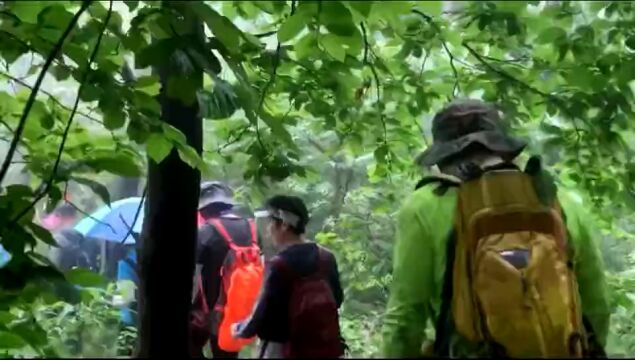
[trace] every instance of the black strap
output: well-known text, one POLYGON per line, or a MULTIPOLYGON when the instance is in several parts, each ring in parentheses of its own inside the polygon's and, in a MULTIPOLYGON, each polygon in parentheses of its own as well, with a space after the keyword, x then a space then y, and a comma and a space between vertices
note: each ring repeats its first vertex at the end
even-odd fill
POLYGON ((446 262, 441 299, 442 301, 439 315, 437 319, 436 328, 435 341, 433 347, 435 355, 443 357, 449 357, 450 353, 450 336, 454 326, 451 314, 451 305, 453 293, 453 274, 455 255, 456 235, 456 229, 453 227, 448 235, 446 246, 446 262))
POLYGON ((592 325, 590 321, 587 317, 583 315, 582 318, 587 338, 588 345, 587 354, 583 355, 592 358, 606 358, 607 356, 605 351, 602 345, 600 344, 594 331, 592 325))
POLYGON ((262 345, 261 348, 258 359, 263 359, 267 348, 269 343, 270 342, 265 340, 262 345))

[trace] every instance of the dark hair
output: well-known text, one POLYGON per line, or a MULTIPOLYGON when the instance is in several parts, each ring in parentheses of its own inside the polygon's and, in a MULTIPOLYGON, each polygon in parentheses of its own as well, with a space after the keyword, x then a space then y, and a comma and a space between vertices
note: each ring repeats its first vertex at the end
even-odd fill
MULTIPOLYGON (((299 197, 282 195, 276 195, 267 200, 265 204, 266 207, 283 210, 291 213, 299 217, 299 223, 295 226, 290 226, 293 232, 298 235, 305 234, 306 226, 309 220, 309 215, 305 204, 299 197)), ((276 219, 278 223, 282 220, 276 219)))

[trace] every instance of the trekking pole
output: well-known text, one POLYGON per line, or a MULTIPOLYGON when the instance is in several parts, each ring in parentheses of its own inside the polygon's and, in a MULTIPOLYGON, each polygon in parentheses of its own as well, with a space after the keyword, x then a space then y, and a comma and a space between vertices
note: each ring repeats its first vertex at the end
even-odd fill
POLYGON ((266 349, 268 345, 268 341, 264 341, 260 351, 259 357, 257 358, 262 359, 263 359, 266 351, 266 349))

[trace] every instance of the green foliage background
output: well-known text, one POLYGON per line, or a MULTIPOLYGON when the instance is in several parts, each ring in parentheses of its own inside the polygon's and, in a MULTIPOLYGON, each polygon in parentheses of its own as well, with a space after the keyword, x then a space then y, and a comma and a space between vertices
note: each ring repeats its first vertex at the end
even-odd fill
MULTIPOLYGON (((601 244, 610 281, 614 309, 609 346, 610 354, 635 356, 634 314, 635 281, 633 244, 635 197, 634 135, 635 23, 633 2, 569 2, 307 1, 197 1, 167 4, 157 1, 92 2, 68 1, 3 1, 0 6, 0 148, 7 166, 7 174, 0 173, 0 241, 15 257, 0 273, 0 353, 8 356, 57 355, 75 356, 110 355, 114 348, 78 350, 69 344, 81 343, 71 328, 60 331, 59 324, 81 316, 80 326, 103 329, 103 336, 116 343, 116 312, 110 303, 96 300, 68 285, 69 281, 92 287, 105 286, 84 273, 58 274, 41 255, 54 240, 36 224, 35 215, 60 202, 67 191, 78 208, 88 212, 110 201, 112 185, 118 177, 144 177, 146 161, 161 161, 174 149, 186 163, 201 169, 205 177, 224 180, 236 187, 243 203, 254 207, 273 192, 292 192, 308 201, 312 215, 310 235, 336 251, 346 289, 342 324, 353 356, 378 356, 381 320, 388 292, 396 211, 421 175, 412 158, 430 142, 430 120, 436 110, 454 97, 474 97, 499 103, 514 131, 530 140, 528 153, 541 154, 557 175, 561 186, 571 188, 593 209, 601 226, 601 244), (198 102, 205 122, 205 151, 201 157, 185 143, 183 134, 160 121, 159 82, 151 68, 168 61, 180 70, 168 83, 167 94, 186 103, 198 102), (188 75, 197 67, 206 73, 201 85, 188 75)), ((133 335, 125 332, 119 339, 125 343, 133 335)))

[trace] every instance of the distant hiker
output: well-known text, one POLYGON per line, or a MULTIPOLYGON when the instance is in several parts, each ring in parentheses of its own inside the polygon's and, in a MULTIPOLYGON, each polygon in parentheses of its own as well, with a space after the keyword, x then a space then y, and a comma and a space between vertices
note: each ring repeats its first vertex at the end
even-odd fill
POLYGON ((122 245, 126 252, 124 257, 117 262, 117 281, 122 287, 128 291, 123 290, 125 298, 120 305, 121 309, 121 319, 124 326, 136 326, 137 322, 137 309, 139 278, 138 279, 136 248, 139 241, 140 234, 131 231, 131 235, 135 238, 135 244, 130 244, 122 245), (129 285, 133 285, 134 290, 130 291, 129 285), (131 282, 127 284, 123 281, 128 281, 131 282))
POLYGON ((199 221, 204 221, 199 231, 195 288, 191 321, 191 357, 203 357, 202 348, 209 339, 214 358, 237 358, 239 351, 255 339, 235 339, 231 333, 231 324, 248 316, 257 298, 262 282, 263 268, 254 219, 239 216, 233 209, 235 204, 232 190, 221 182, 212 181, 202 184, 201 195, 199 203, 199 221))
POLYGON ((63 203, 57 207, 54 211, 44 216, 41 220, 42 226, 50 231, 57 243, 58 247, 52 247, 49 252, 49 257, 52 262, 59 270, 66 271, 78 267, 89 269, 93 271, 99 271, 99 244, 94 241, 87 239, 80 233, 73 229, 72 227, 78 219, 77 215, 77 210, 71 205, 67 203, 63 203))
POLYGON ((268 230, 280 252, 268 262, 263 289, 250 317, 239 323, 235 324, 234 333, 237 338, 250 338, 257 335, 262 341, 261 357, 272 358, 318 357, 331 358, 342 356, 344 352, 344 345, 340 335, 338 309, 344 299, 335 258, 327 249, 305 239, 304 234, 309 218, 307 208, 299 198, 291 196, 274 196, 266 202, 266 209, 258 214, 269 218, 268 230))
POLYGON ((434 117, 432 127, 434 144, 419 156, 418 163, 425 167, 438 166, 438 175, 422 179, 413 195, 406 199, 398 215, 397 238, 394 253, 393 281, 383 331, 383 352, 386 357, 419 357, 424 354, 433 357, 584 357, 604 355, 610 315, 605 277, 593 223, 580 201, 565 193, 556 193, 555 181, 541 168, 539 158, 531 158, 523 172, 513 162, 525 147, 525 142, 510 136, 504 130, 499 112, 489 105, 477 100, 462 100, 451 103, 434 117), (422 351, 428 319, 436 324, 436 338, 422 351))

